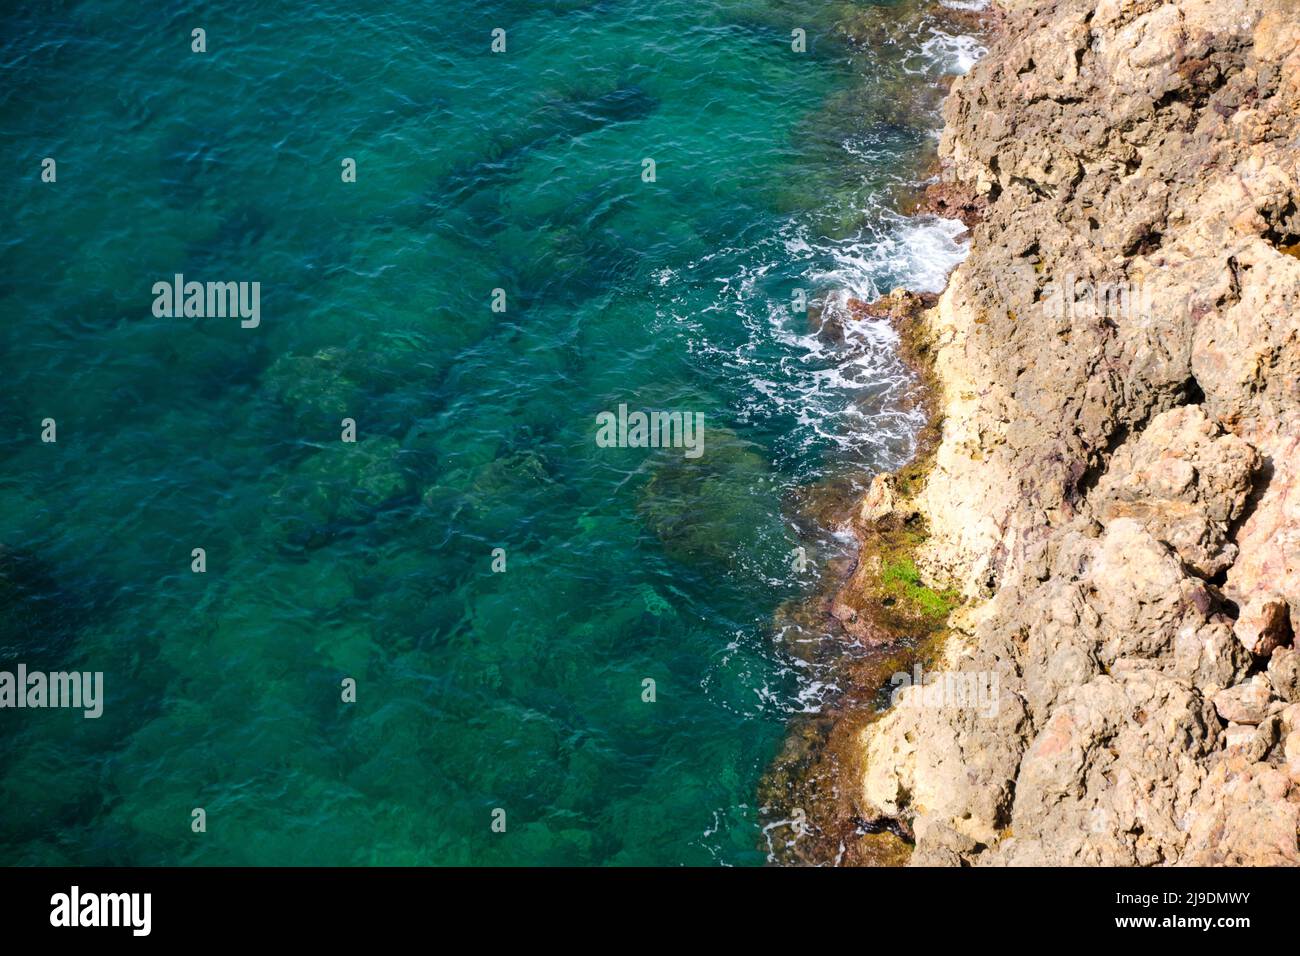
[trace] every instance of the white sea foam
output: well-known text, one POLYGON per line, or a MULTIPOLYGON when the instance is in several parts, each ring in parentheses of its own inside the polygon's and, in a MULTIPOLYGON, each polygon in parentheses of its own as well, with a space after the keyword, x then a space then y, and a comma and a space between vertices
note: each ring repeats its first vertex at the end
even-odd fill
MULTIPOLYGON (((805 459, 812 448, 833 449, 838 459, 872 469, 897 467, 909 454, 922 414, 905 401, 914 380, 897 355, 898 335, 887 321, 847 321, 841 336, 820 334, 803 315, 794 315, 788 301, 770 296, 773 282, 790 261, 806 263, 805 284, 811 297, 854 298, 870 302, 899 285, 915 291, 939 291, 965 252, 962 223, 932 216, 910 217, 879 211, 859 236, 839 243, 812 240, 805 230, 793 224, 769 255, 738 257, 736 274, 720 280, 712 305, 691 311, 689 300, 663 317, 685 333, 689 350, 732 376, 741 375, 749 382, 736 413, 739 420, 750 425, 781 418, 794 426, 782 428, 775 451, 790 461, 805 459), (704 318, 712 311, 733 315, 735 334, 725 341, 707 333, 704 318)), ((724 249, 703 258, 699 266, 715 258, 731 258, 737 250, 724 249)))
POLYGON ((942 73, 959 75, 967 73, 988 50, 975 38, 968 35, 953 35, 934 27, 929 27, 930 36, 920 45, 920 63, 914 66, 914 72, 930 73, 937 67, 942 73))
POLYGON ((851 291, 856 297, 870 301, 898 286, 919 292, 938 292, 943 288, 948 274, 966 255, 966 245, 957 239, 966 229, 960 221, 931 216, 909 217, 894 215, 886 217, 879 230, 846 244, 836 252, 836 271, 816 277, 820 281, 834 282, 851 291))

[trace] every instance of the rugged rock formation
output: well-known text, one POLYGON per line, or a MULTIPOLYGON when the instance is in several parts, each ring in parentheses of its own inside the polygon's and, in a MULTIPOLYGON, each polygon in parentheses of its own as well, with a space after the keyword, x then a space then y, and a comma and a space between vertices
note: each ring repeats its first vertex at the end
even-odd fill
POLYGON ((969 255, 917 332, 931 343, 943 431, 925 480, 907 494, 882 485, 860 513, 865 526, 907 516, 927 533, 914 559, 926 586, 961 591, 968 603, 951 615, 943 667, 996 676, 1000 704, 992 715, 960 706, 896 707, 863 731, 862 816, 896 818, 916 834, 915 864, 1300 864, 1300 653, 1292 648, 1300 617, 1300 8, 1296 0, 1013 0, 986 57, 952 89, 941 148, 950 206, 980 210, 969 255))

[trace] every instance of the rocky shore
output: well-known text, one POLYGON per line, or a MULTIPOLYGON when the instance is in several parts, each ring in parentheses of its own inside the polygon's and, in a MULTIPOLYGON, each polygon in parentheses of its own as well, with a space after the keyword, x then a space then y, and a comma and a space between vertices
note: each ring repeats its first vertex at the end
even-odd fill
POLYGON ((908 470, 877 478, 854 519, 863 554, 830 610, 847 632, 866 642, 904 639, 881 612, 886 583, 930 615, 947 616, 932 668, 997 690, 995 707, 913 689, 878 719, 852 726, 853 759, 841 765, 855 817, 914 843, 913 865, 1271 865, 1300 863, 1300 558, 1300 4, 1292 0, 1003 0, 985 58, 955 83, 943 109, 942 178, 931 199, 971 226, 971 251, 935 304, 899 293, 883 304, 925 364, 932 406, 931 439, 908 470))

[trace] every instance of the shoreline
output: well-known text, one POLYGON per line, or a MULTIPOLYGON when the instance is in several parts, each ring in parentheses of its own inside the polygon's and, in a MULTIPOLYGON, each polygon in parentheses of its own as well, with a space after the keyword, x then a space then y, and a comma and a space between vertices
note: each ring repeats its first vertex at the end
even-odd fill
MULTIPOLYGON (((941 292, 913 292, 899 286, 869 303, 850 295, 841 302, 828 302, 814 320, 819 328, 886 320, 898 336, 898 356, 915 380, 903 408, 923 411, 910 458, 896 469, 875 474, 865 495, 822 486, 811 493, 812 523, 831 531, 852 530, 852 561, 833 566, 815 593, 777 611, 777 629, 829 627, 837 640, 867 647, 866 655, 838 660, 835 668, 846 681, 839 698, 827 712, 794 719, 783 750, 764 776, 759 804, 788 808, 785 814, 765 827, 773 863, 901 866, 908 858, 913 835, 907 822, 887 817, 864 819, 843 782, 862 774, 856 738, 883 713, 879 706, 890 675, 930 666, 937 660, 947 635, 947 618, 961 599, 952 589, 933 590, 917 580, 912 556, 925 530, 901 514, 868 513, 904 496, 908 487, 923 482, 939 444, 942 426, 940 383, 934 375, 933 346, 922 321, 922 313, 936 305, 941 292)), ((929 216, 961 222, 968 232, 980 215, 980 206, 941 180, 937 152, 924 166, 920 182, 893 197, 900 214, 919 220, 929 216)), ((952 7, 937 1, 927 9, 946 25, 961 25, 964 37, 983 43, 1002 16, 995 2, 979 8, 952 7)), ((933 87, 944 100, 959 74, 944 74, 933 87)))

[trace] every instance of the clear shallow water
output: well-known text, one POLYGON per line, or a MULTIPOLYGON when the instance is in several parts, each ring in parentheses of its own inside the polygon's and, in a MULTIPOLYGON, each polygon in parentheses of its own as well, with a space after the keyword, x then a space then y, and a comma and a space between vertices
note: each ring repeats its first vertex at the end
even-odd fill
POLYGON ((936 289, 961 251, 951 224, 893 215, 894 190, 915 178, 936 121, 925 83, 960 66, 971 47, 909 7, 759 1, 439 3, 314 4, 288 16, 252 3, 143 15, 136 4, 101 2, 4 13, 0 113, 11 192, 0 214, 0 496, 0 668, 103 670, 107 701, 99 721, 68 711, 0 711, 0 862, 38 864, 754 864, 765 860, 755 790, 792 714, 818 705, 818 676, 784 659, 770 638, 773 609, 814 587, 819 570, 789 567, 799 538, 781 503, 803 485, 899 464, 916 425, 888 327, 862 324, 842 344, 820 339, 790 306, 792 294, 872 296, 897 284, 936 289), (594 416, 618 406, 703 412, 705 455, 596 447, 594 416), (151 285, 178 272, 197 280, 260 281, 262 322, 153 317, 151 285), (39 182, 41 157, 58 159, 58 183, 39 182), (507 29, 507 54, 489 53, 491 29, 507 29), (807 29, 809 52, 790 52, 791 28, 807 29), (356 419, 359 442, 339 442, 341 418, 356 419), (58 444, 38 441, 43 418, 58 421, 58 444), (189 572, 193 547, 207 549, 207 574, 189 572), (194 26, 207 29, 207 54, 189 52, 194 26), (342 678, 357 679, 357 703, 339 702, 342 678), (357 159, 357 183, 340 182, 341 158, 357 159), (206 808, 207 833, 190 832, 192 808, 206 808), (507 312, 490 311, 492 289, 506 289, 507 312), (657 161, 657 183, 641 182, 643 158, 657 161), (506 833, 491 831, 493 808, 507 811, 506 833), (491 572, 496 547, 507 550, 506 573, 491 572), (642 702, 643 679, 656 681, 657 701, 642 702))

